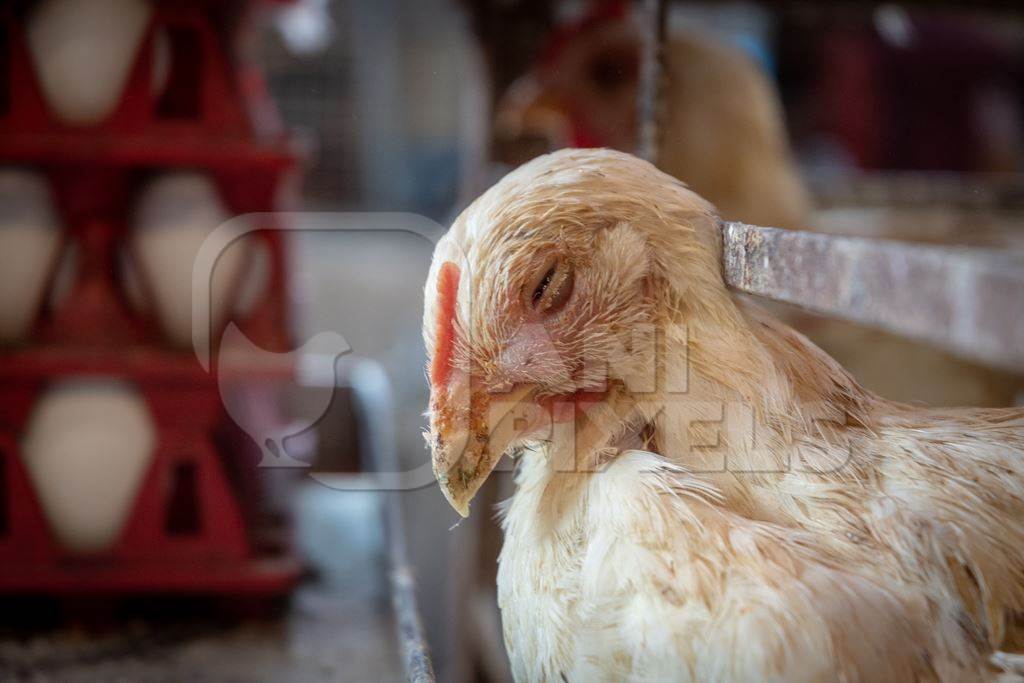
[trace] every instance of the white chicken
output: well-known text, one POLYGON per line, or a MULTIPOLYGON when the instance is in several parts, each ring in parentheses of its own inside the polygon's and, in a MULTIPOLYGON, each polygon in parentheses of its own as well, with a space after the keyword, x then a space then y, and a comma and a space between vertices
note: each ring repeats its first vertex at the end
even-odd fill
POLYGON ((498 597, 512 670, 518 681, 960 681, 1006 677, 1016 658, 998 650, 1012 639, 1013 615, 1024 607, 1024 410, 923 409, 889 402, 864 390, 834 361, 793 330, 735 298, 723 283, 714 208, 672 177, 627 154, 605 150, 567 150, 538 158, 508 175, 464 211, 438 245, 426 287, 425 338, 431 361, 430 439, 436 476, 446 497, 461 515, 503 454, 518 452, 517 491, 503 509, 505 538, 498 574, 498 597))

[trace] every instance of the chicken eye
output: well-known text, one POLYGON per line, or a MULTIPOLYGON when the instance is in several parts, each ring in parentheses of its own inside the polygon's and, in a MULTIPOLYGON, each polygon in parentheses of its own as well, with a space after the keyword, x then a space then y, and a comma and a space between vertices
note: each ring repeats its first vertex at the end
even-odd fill
POLYGON ((604 56, 597 59, 590 65, 589 74, 591 81, 600 89, 604 91, 610 91, 616 88, 625 78, 625 68, 610 57, 604 56))
POLYGON ((537 286, 532 295, 531 300, 532 305, 536 308, 541 301, 555 274, 556 267, 552 266, 545 273, 541 281, 537 286))
POLYGON ((590 83, 599 91, 606 94, 611 94, 627 83, 636 79, 637 75, 637 62, 636 49, 632 46, 615 46, 595 56, 589 63, 587 67, 587 75, 590 83))
POLYGON ((556 259, 549 259, 533 278, 529 281, 524 289, 525 302, 530 309, 545 314, 551 314, 561 309, 569 299, 573 291, 574 277, 571 267, 563 261, 556 259))

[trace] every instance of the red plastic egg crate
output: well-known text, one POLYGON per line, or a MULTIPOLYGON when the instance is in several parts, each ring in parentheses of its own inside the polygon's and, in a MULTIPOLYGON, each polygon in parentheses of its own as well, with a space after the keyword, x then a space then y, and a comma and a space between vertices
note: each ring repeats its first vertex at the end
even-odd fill
MULTIPOLYGON (((289 381, 292 368, 232 357, 231 366, 204 370, 190 350, 168 348, 156 319, 128 306, 117 258, 129 241, 131 205, 142 182, 156 172, 177 169, 197 170, 212 178, 231 214, 275 211, 280 196, 296 175, 298 156, 277 127, 273 110, 258 72, 236 61, 226 50, 236 31, 218 27, 205 3, 158 3, 115 111, 97 126, 69 126, 53 116, 41 92, 25 42, 25 7, 0 9, 0 157, 2 163, 45 173, 64 226, 62 252, 74 243, 78 257, 74 282, 61 303, 41 310, 27 346, 0 350, 0 592, 70 593, 171 591, 272 594, 289 589, 297 575, 297 566, 286 550, 264 551, 256 542, 258 450, 230 424, 220 402, 217 374, 270 382, 289 381), (157 427, 157 446, 118 541, 103 552, 86 556, 71 554, 58 544, 43 514, 21 456, 21 439, 37 398, 55 380, 81 376, 120 377, 137 386, 157 427), (170 45, 170 71, 161 94, 152 88, 154 41, 161 30, 170 45), (272 130, 256 130, 252 121, 271 122, 272 130)), ((286 321, 284 244, 272 218, 260 218, 256 238, 266 243, 271 270, 263 297, 237 325, 253 342, 272 352, 289 349, 286 321)))

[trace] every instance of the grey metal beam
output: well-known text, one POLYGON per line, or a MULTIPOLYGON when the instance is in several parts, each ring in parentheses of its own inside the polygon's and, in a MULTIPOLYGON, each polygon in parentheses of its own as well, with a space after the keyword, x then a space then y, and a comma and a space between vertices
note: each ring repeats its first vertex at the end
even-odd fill
POLYGON ((1017 372, 1024 372, 1024 254, 986 249, 937 246, 790 231, 722 221, 724 272, 727 284, 740 291, 801 306, 815 312, 869 325, 937 346, 971 360, 1017 372))

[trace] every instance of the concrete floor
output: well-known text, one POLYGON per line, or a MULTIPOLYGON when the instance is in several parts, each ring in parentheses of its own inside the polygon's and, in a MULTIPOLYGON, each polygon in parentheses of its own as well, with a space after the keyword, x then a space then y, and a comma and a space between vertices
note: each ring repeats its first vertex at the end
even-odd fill
POLYGON ((0 682, 116 683, 219 683, 238 682, 313 683, 347 681, 393 681, 401 678, 389 611, 378 605, 370 605, 321 594, 312 586, 297 593, 287 614, 275 619, 242 620, 229 624, 136 621, 124 625, 114 633, 90 633, 79 628, 65 628, 27 638, 10 637, 0 641, 0 682))
POLYGON ((281 606, 259 605, 258 616, 238 616, 242 609, 255 607, 208 599, 169 597, 112 601, 99 597, 77 602, 22 598, 0 602, 0 682, 111 683, 318 683, 401 681, 401 660, 397 649, 387 587, 382 534, 374 530, 375 501, 315 486, 298 497, 298 546, 318 578, 305 581, 281 606))

